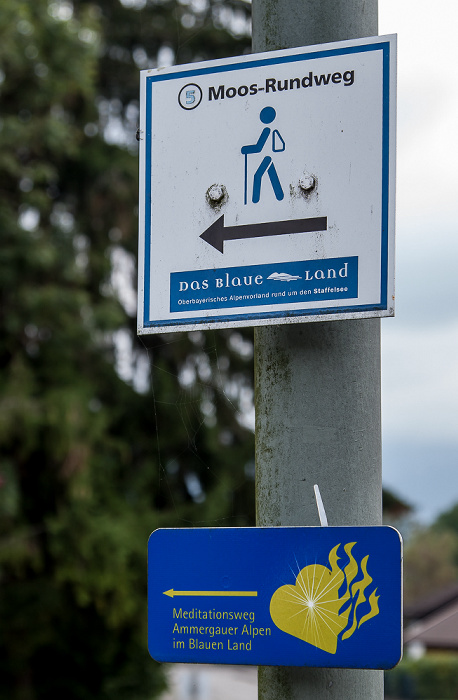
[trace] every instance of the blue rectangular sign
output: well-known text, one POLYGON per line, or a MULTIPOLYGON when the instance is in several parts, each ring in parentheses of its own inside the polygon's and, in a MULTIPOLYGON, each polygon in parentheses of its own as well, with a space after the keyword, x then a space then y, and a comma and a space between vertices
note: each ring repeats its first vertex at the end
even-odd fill
POLYGON ((396 665, 402 656, 402 542, 399 533, 391 527, 279 527, 275 528, 235 528, 161 529, 152 533, 148 547, 148 643, 151 656, 158 661, 167 662, 387 669, 396 665))
POLYGON ((170 282, 170 312, 186 312, 197 309, 211 309, 300 303, 305 300, 316 301, 357 298, 358 294, 358 257, 351 257, 269 264, 179 272, 172 272, 170 282))

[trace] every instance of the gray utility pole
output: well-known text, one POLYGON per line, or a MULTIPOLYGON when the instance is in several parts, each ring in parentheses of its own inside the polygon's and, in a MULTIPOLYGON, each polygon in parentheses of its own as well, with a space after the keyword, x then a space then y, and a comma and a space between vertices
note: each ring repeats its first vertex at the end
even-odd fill
MULTIPOLYGON (((381 524, 380 343, 380 320, 368 319, 267 326, 255 330, 255 362, 257 521, 258 526, 303 525, 320 525, 312 485, 319 486, 330 525, 368 526, 381 524)), ((378 31, 377 16, 377 0, 253 0, 253 50, 259 52, 376 35, 378 31)), ((259 700, 383 700, 383 671, 276 667, 259 667, 259 700)))

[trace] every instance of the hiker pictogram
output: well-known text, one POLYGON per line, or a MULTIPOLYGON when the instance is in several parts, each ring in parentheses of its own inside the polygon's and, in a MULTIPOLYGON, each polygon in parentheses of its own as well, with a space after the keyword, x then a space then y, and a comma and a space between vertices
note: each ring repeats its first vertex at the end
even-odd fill
MULTIPOLYGON (((285 142, 277 129, 272 130, 268 125, 262 131, 257 142, 253 144, 246 145, 241 148, 241 153, 245 155, 244 201, 247 205, 248 193, 248 155, 252 154, 261 153, 267 144, 267 151, 270 145, 273 153, 282 152, 285 150, 285 142)), ((284 194, 272 156, 266 154, 254 173, 252 191, 252 202, 257 204, 260 200, 261 192, 261 185, 263 176, 267 173, 277 200, 280 201, 284 198, 284 194)), ((272 107, 264 107, 260 113, 260 119, 263 124, 270 124, 276 119, 276 110, 272 107)))

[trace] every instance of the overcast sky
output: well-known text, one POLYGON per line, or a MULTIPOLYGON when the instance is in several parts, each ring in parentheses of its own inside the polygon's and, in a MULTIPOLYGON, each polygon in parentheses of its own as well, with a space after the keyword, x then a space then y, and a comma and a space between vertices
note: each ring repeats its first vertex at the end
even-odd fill
POLYGON ((432 4, 424 0, 379 0, 379 34, 398 33, 397 217, 396 290, 396 318, 382 320, 382 392, 384 463, 384 483, 416 507, 416 516, 426 523, 458 501, 458 166, 458 83, 457 0, 438 0, 432 4))

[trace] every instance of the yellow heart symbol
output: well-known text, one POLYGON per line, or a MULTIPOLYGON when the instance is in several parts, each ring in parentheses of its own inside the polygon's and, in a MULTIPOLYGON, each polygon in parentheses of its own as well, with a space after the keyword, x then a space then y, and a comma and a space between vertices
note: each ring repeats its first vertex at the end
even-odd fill
POLYGON ((324 566, 315 564, 304 567, 298 574, 295 585, 284 585, 277 589, 273 594, 270 605, 270 614, 275 625, 281 630, 329 653, 335 654, 337 649, 338 634, 346 627, 348 622, 349 608, 343 613, 339 615, 339 611, 345 599, 339 598, 338 592, 344 580, 344 574, 338 567, 331 570, 324 566))
POLYGON ((270 604, 270 614, 275 625, 284 632, 325 651, 332 654, 336 654, 338 636, 347 626, 351 615, 351 624, 342 635, 341 639, 346 641, 363 624, 379 614, 377 589, 373 590, 367 600, 366 593, 373 580, 367 571, 368 555, 363 558, 359 565, 352 554, 352 548, 357 543, 351 542, 344 545, 344 550, 349 560, 343 571, 338 564, 339 558, 337 554, 340 544, 336 545, 329 554, 329 563, 331 568, 318 564, 308 565, 300 570, 294 585, 283 585, 274 592, 270 604), (369 610, 361 616, 360 606, 368 602, 369 610), (339 598, 339 590, 343 591, 339 598), (360 578, 355 581, 359 573, 360 578), (341 589, 344 581, 346 585, 341 589))

